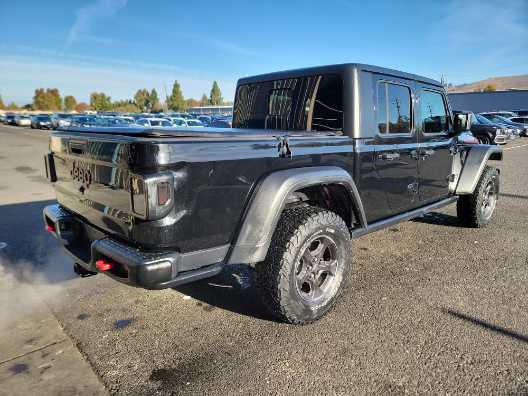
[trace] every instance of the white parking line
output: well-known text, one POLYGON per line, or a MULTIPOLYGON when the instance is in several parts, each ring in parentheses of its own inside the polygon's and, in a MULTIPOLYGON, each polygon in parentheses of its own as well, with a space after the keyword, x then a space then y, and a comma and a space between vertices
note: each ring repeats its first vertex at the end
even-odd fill
POLYGON ((502 150, 506 151, 504 150, 509 150, 519 148, 528 146, 528 144, 523 144, 525 145, 521 145, 512 147, 505 148, 502 150))

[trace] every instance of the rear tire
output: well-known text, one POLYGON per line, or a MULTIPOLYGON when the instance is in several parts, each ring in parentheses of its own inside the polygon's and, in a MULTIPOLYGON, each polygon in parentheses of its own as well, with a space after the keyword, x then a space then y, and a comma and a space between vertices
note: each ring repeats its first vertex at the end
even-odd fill
POLYGON ((281 321, 293 324, 306 324, 319 319, 331 309, 347 285, 351 268, 351 242, 350 233, 346 224, 336 213, 310 206, 288 209, 282 214, 271 242, 265 261, 256 265, 256 283, 264 303, 272 315, 281 321))
POLYGON ((499 188, 499 173, 497 169, 492 167, 486 166, 477 185, 473 194, 460 196, 457 205, 457 215, 460 222, 464 225, 470 227, 478 228, 486 226, 492 219, 498 198, 499 188))

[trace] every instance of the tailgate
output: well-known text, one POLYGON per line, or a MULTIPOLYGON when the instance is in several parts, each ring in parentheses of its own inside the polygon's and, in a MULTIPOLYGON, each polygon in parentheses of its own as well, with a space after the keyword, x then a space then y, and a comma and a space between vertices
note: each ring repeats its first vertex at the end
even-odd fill
POLYGON ((51 136, 50 145, 51 152, 48 157, 48 172, 53 179, 58 202, 63 206, 81 216, 88 222, 107 231, 111 234, 129 239, 133 217, 131 209, 131 201, 128 162, 130 151, 130 144, 102 137, 66 136, 51 136))

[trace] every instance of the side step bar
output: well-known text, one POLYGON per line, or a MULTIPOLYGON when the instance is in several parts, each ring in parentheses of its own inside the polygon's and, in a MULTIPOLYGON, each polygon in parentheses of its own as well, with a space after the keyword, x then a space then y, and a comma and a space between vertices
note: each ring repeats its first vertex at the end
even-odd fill
POLYGON ((448 205, 457 201, 459 196, 453 196, 426 206, 418 208, 413 210, 393 217, 378 221, 368 225, 367 227, 354 229, 351 233, 352 239, 368 234, 404 221, 410 220, 414 218, 420 217, 434 210, 448 205))

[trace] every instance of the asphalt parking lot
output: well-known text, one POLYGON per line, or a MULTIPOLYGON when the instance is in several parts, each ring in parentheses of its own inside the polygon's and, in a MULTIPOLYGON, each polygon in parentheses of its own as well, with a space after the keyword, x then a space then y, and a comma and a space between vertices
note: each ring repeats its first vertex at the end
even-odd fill
MULTIPOLYGON (((163 291, 148 291, 124 286, 102 275, 77 279, 70 271, 70 263, 53 239, 43 231, 41 209, 53 200, 53 193, 43 177, 42 155, 46 152, 48 132, 0 126, 0 241, 7 244, 5 251, 11 263, 30 261, 43 273, 56 292, 42 295, 65 334, 73 343, 109 392, 121 394, 232 394, 309 393, 340 394, 363 393, 528 393, 528 139, 519 139, 505 146, 505 161, 497 164, 501 171, 501 195, 493 222, 487 229, 467 229, 459 226, 452 206, 421 219, 401 224, 359 239, 353 243, 353 277, 351 286, 336 308, 321 321, 307 326, 292 326, 274 322, 266 315, 251 286, 251 272, 236 268, 210 280, 163 291)), ((0 365, 0 375, 19 375, 0 365)))

